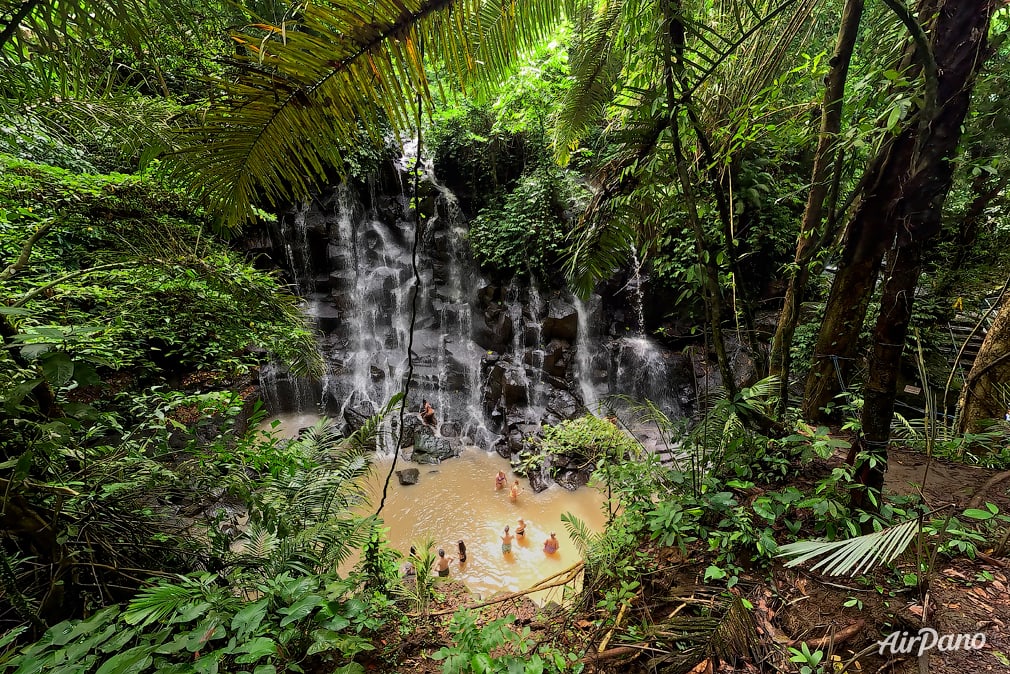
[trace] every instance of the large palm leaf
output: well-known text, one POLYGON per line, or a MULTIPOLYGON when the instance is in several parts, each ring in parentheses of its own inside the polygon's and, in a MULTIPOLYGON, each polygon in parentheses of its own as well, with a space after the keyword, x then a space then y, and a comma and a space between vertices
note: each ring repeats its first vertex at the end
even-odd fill
POLYGON ((812 566, 812 571, 821 568, 826 575, 839 575, 856 576, 882 564, 890 563, 908 548, 920 530, 920 519, 912 519, 901 524, 893 526, 868 534, 837 542, 813 541, 801 541, 781 546, 777 556, 795 557, 785 564, 789 567, 798 565, 825 554, 823 559, 812 566))
POLYGON ((501 78, 516 53, 544 37, 562 15, 564 0, 353 0, 336 4, 307 3, 296 20, 277 26, 261 25, 234 38, 247 54, 238 61, 238 74, 232 81, 219 83, 223 94, 207 111, 203 127, 191 129, 177 158, 182 172, 227 225, 235 225, 254 216, 254 206, 262 197, 272 204, 303 196, 334 167, 341 168, 343 149, 359 141, 361 128, 376 139, 389 124, 396 132, 411 128, 417 121, 417 104, 430 102, 429 82, 424 68, 429 60, 438 59, 467 87, 501 78))

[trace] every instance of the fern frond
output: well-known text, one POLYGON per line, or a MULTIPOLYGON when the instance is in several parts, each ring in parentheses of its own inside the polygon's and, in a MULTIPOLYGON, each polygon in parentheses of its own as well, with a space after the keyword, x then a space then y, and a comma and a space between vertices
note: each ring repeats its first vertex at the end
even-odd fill
POLYGON ((905 551, 921 528, 918 518, 871 533, 838 542, 810 541, 797 542, 781 546, 778 557, 796 557, 785 564, 789 567, 796 566, 823 555, 827 555, 823 559, 810 568, 816 570, 823 567, 823 572, 827 575, 841 575, 856 576, 880 565, 889 563, 905 551))

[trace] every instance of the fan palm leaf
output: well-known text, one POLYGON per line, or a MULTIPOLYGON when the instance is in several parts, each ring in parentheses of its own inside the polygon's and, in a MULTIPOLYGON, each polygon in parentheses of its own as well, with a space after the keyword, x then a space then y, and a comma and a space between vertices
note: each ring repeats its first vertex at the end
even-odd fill
POLYGON ((882 564, 890 563, 908 548, 920 530, 920 519, 915 519, 871 533, 838 542, 814 541, 801 541, 781 546, 778 557, 795 557, 786 563, 787 567, 797 566, 818 557, 825 555, 823 559, 812 566, 812 570, 822 569, 826 575, 839 575, 856 576, 882 564))
POLYGON ((254 216, 254 205, 262 198, 272 204, 303 197, 334 168, 342 168, 343 149, 359 141, 362 128, 376 140, 388 125, 399 133, 416 125, 416 103, 430 104, 431 97, 425 66, 430 57, 439 60, 466 85, 477 86, 501 77, 519 51, 546 36, 562 14, 563 0, 377 0, 353 0, 344 3, 303 5, 297 20, 233 36, 246 53, 237 64, 237 76, 231 81, 218 83, 223 94, 206 112, 203 126, 188 131, 176 159, 181 173, 230 227, 254 216))

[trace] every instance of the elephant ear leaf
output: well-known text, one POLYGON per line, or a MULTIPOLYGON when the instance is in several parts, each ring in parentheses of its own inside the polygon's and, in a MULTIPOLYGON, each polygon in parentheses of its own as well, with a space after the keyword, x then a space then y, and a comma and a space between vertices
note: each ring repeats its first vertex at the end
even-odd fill
POLYGON ((872 533, 837 542, 813 541, 802 541, 781 546, 778 557, 794 557, 786 563, 787 567, 797 566, 819 557, 824 557, 812 566, 811 570, 821 570, 827 575, 837 575, 856 576, 880 565, 889 563, 905 551, 920 531, 920 519, 914 519, 872 533))

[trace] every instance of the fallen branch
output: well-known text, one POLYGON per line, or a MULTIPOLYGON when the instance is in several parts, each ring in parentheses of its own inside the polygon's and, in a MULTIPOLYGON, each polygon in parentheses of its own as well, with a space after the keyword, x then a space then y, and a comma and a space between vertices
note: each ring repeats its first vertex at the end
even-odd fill
POLYGON ((606 651, 606 647, 611 639, 615 631, 622 621, 632 601, 634 601, 639 595, 637 592, 629 601, 622 603, 621 607, 614 624, 610 629, 601 642, 597 650, 598 653, 602 653, 606 651))
POLYGON ((522 597, 535 592, 565 585, 571 582, 582 570, 585 563, 581 561, 559 572, 540 581, 525 590, 498 595, 488 600, 452 609, 446 609, 426 614, 430 616, 436 616, 449 614, 459 610, 472 610, 522 597))
POLYGON ((982 503, 987 493, 998 484, 1010 478, 1010 471, 1004 471, 995 475, 979 488, 969 501, 966 508, 978 508, 982 503))
POLYGON ((611 660, 622 657, 632 655, 637 656, 643 651, 643 647, 627 646, 619 646, 607 650, 582 657, 579 662, 585 664, 591 664, 603 660, 611 660))
POLYGON ((836 646, 849 640, 860 632, 865 625, 865 620, 860 619, 851 625, 835 632, 819 638, 803 640, 793 639, 788 642, 787 646, 799 646, 804 643, 812 650, 817 650, 822 649, 830 645, 836 646))

